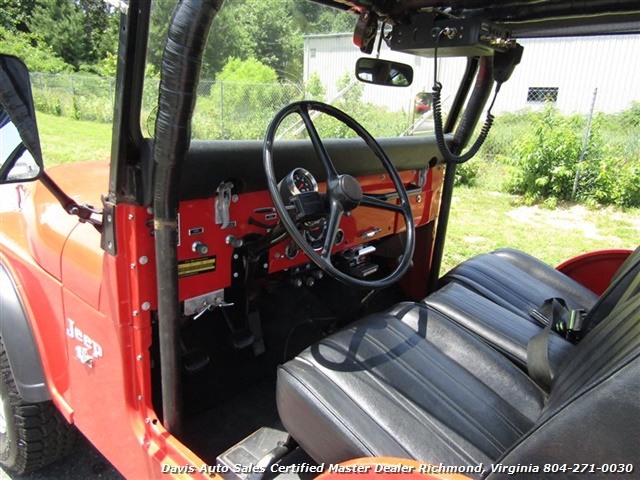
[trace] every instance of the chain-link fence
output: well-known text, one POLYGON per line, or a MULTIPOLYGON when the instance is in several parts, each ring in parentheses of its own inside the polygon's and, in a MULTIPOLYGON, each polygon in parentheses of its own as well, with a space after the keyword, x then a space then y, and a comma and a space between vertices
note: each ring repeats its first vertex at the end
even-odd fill
POLYGON ((115 89, 115 79, 109 77, 74 75, 31 73, 31 78, 34 100, 37 111, 54 115, 68 117, 80 120, 94 121, 108 123, 112 122, 113 116, 115 89))
MULTIPOLYGON (((206 138, 210 139, 233 138, 243 139, 262 138, 269 121, 277 111, 285 105, 304 97, 304 91, 300 86, 290 83, 261 83, 217 82, 210 80, 201 80, 198 86, 198 97, 193 124, 193 138, 206 138)), ((31 77, 36 108, 40 112, 82 120, 109 123, 113 120, 115 89, 115 79, 107 77, 74 75, 57 75, 32 73, 31 77)), ((145 81, 141 121, 144 133, 152 137, 157 110, 159 79, 150 78, 145 81)))
MULTIPOLYGON (((487 140, 476 158, 460 169, 462 183, 471 181, 481 173, 492 176, 494 172, 509 170, 509 175, 502 175, 509 183, 499 187, 537 199, 573 199, 640 207, 640 90, 634 95, 626 95, 627 106, 614 105, 619 98, 614 88, 585 88, 518 86, 517 81, 509 92, 501 92, 495 105, 496 119, 487 140)), ((192 137, 206 139, 262 139, 271 118, 284 105, 305 97, 305 88, 292 84, 278 84, 203 81, 199 83, 197 104, 192 124, 192 137)), ((76 75, 51 75, 32 73, 32 82, 37 111, 82 120, 111 123, 114 106, 115 82, 113 78, 76 75)), ((342 98, 340 106, 360 120, 374 135, 427 134, 432 129, 431 112, 415 114, 420 122, 411 127, 405 112, 389 112, 381 107, 362 103, 361 92, 350 103, 342 98)), ((151 137, 154 131, 158 94, 158 79, 148 79, 145 85, 141 120, 143 132, 151 137)), ((330 136, 343 135, 329 124, 326 134, 330 136)))
MULTIPOLYGON (((268 124, 275 113, 285 105, 304 97, 304 91, 300 86, 290 83, 261 83, 201 80, 197 90, 197 102, 192 123, 192 138, 209 139, 254 139, 263 138, 268 124)), ((143 122, 148 134, 152 136, 155 121, 158 92, 158 80, 148 80, 145 85, 145 92, 143 110, 143 122)))
POLYGON ((615 149, 623 148, 628 155, 637 157, 640 149, 638 128, 640 121, 640 92, 637 101, 631 101, 625 109, 614 113, 606 113, 600 108, 597 88, 581 99, 584 108, 573 112, 562 111, 557 105, 558 94, 557 89, 545 88, 537 89, 531 88, 526 99, 529 106, 515 111, 503 110, 497 114, 494 125, 482 152, 485 159, 502 159, 513 156, 518 150, 524 139, 531 135, 545 116, 545 112, 552 110, 557 114, 552 118, 557 124, 570 123, 578 135, 585 140, 581 150, 585 155, 588 145, 587 140, 594 135, 600 135, 600 141, 605 141, 615 149))

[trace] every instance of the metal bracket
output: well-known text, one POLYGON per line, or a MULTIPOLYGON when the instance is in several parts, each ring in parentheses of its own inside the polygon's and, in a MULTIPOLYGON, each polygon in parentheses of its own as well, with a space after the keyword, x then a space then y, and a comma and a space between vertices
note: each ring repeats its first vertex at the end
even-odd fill
POLYGON ((107 253, 113 256, 117 255, 117 250, 115 230, 115 204, 110 197, 104 196, 102 197, 103 207, 102 232, 101 233, 101 248, 107 253))
POLYGON ((221 225, 221 229, 224 229, 228 227, 230 223, 230 213, 229 213, 232 194, 233 183, 229 182, 223 182, 218 186, 217 195, 215 202, 215 223, 221 225))
POLYGON ((220 289, 212 292, 185 300, 184 305, 184 315, 189 316, 194 315, 194 320, 200 317, 207 311, 220 307, 227 307, 235 304, 225 302, 224 297, 224 289, 220 289))
POLYGON ((426 167, 423 169, 419 170, 418 175, 418 186, 421 188, 425 186, 426 184, 428 172, 430 168, 431 167, 426 167))

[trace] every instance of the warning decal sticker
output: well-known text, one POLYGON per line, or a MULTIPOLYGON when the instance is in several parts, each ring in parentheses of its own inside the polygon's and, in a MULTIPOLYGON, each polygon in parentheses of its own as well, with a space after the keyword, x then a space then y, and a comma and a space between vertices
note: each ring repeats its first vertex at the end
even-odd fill
POLYGON ((178 267, 178 275, 180 278, 203 273, 212 272, 216 270, 216 255, 211 256, 187 260, 179 262, 178 267))

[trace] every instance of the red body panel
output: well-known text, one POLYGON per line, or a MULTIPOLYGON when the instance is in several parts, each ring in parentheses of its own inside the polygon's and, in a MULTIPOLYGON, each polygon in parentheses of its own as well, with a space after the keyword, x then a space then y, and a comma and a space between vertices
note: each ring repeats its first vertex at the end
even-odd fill
MULTIPOLYGON (((150 348, 152 344, 151 314, 157 307, 155 252, 151 212, 145 208, 128 205, 117 205, 115 212, 117 256, 109 256, 100 247, 100 234, 92 225, 79 223, 75 217, 67 215, 42 184, 31 184, 22 203, 22 212, 2 213, 2 250, 0 258, 16 282, 32 326, 54 404, 128 478, 163 478, 162 465, 189 466, 189 476, 211 478, 208 474, 199 472, 204 462, 165 430, 156 417, 152 404, 150 348), (90 364, 82 363, 82 348, 94 356, 90 364)), ((233 274, 232 263, 233 248, 226 240, 229 235, 243 237, 250 233, 265 234, 264 228, 249 223, 250 216, 264 223, 278 221, 254 210, 273 207, 267 191, 239 195, 231 204, 230 216, 235 225, 224 230, 215 222, 215 199, 193 200, 180 204, 178 259, 182 262, 201 258, 192 248, 193 242, 200 241, 210 247, 207 256, 216 255, 215 270, 183 277, 179 282, 181 300, 231 286, 233 274)), ((631 251, 625 250, 608 250, 582 255, 560 265, 558 269, 599 293, 631 251)), ((335 251, 366 242, 361 235, 375 227, 381 230, 373 239, 403 231, 405 222, 387 211, 359 208, 340 222, 346 239, 335 251)), ((420 192, 411 196, 420 252, 432 251, 424 246, 434 241, 430 229, 438 211, 443 169, 433 168, 420 192)), ((78 202, 96 202, 105 179, 106 163, 74 165, 74 181, 67 176, 64 166, 51 171, 55 179, 74 191, 78 202)), ((374 465, 385 463, 392 466, 410 461, 393 459, 367 459, 357 461, 359 465, 368 464, 373 470, 369 477, 407 475, 423 479, 461 479, 465 476, 426 474, 417 467, 412 472, 375 471, 374 465)), ((410 296, 422 297, 431 259, 424 255, 414 259, 414 267, 403 281, 410 296)), ((268 256, 268 273, 274 273, 308 262, 302 252, 294 259, 286 259, 284 242, 271 249, 268 256)), ((366 193, 389 191, 391 183, 381 175, 359 179, 366 193)), ((405 184, 418 184, 418 172, 401 172, 405 184)))
POLYGON ((606 289, 610 283, 613 276, 632 251, 627 249, 607 249, 587 253, 577 256, 564 262, 555 268, 561 272, 588 288, 598 295, 601 295, 606 289))

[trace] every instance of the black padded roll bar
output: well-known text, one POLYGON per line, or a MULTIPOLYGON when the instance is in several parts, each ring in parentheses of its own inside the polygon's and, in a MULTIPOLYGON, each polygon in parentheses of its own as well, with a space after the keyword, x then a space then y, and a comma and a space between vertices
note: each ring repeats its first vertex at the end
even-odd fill
POLYGON ((194 108, 203 52, 212 20, 220 9, 224 0, 182 0, 174 12, 163 54, 154 147, 154 195, 153 202, 157 276, 159 337, 162 395, 163 425, 172 435, 180 434, 182 424, 181 413, 182 400, 179 320, 180 316, 178 286, 176 231, 181 169, 189 147, 191 132, 191 121, 194 108))

